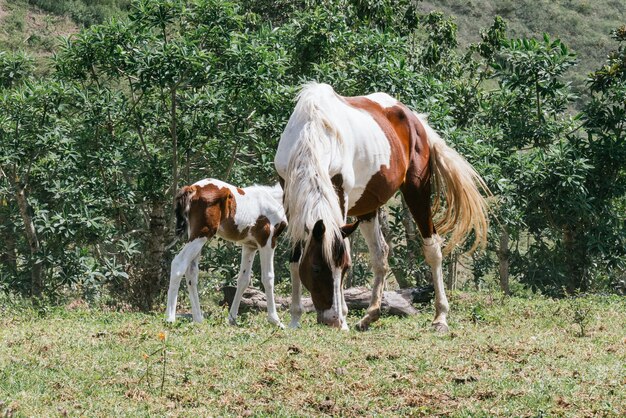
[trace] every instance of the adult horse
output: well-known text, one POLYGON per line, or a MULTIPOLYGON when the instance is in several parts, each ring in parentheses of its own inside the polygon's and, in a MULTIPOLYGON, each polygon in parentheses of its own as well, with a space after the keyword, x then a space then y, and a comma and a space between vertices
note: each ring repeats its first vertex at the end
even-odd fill
POLYGON ((284 206, 289 221, 288 232, 293 248, 291 263, 292 285, 291 327, 298 327, 301 314, 301 282, 310 291, 320 322, 344 329, 348 328, 346 321, 347 309, 343 296, 342 278, 350 264, 349 243, 345 238, 359 225, 368 246, 374 273, 372 297, 365 316, 357 323, 357 328, 365 329, 380 317, 380 307, 385 277, 388 270, 387 257, 388 249, 379 226, 377 210, 400 189, 422 235, 425 260, 431 268, 435 291, 435 315, 433 326, 438 331, 447 331, 448 303, 443 285, 441 239, 438 234, 450 232, 446 249, 461 243, 473 229, 475 237, 475 246, 485 242, 487 234, 487 205, 479 190, 486 187, 482 179, 467 161, 445 143, 423 118, 389 95, 382 93, 356 97, 341 97, 327 84, 310 83, 304 86, 298 97, 296 106, 281 137, 275 159, 275 165, 284 189, 284 206), (444 195, 446 205, 442 218, 434 225, 432 213, 437 210, 439 191, 444 195), (431 181, 435 191, 435 210, 431 210, 431 181), (359 220, 353 225, 346 225, 347 216, 354 216, 359 220))

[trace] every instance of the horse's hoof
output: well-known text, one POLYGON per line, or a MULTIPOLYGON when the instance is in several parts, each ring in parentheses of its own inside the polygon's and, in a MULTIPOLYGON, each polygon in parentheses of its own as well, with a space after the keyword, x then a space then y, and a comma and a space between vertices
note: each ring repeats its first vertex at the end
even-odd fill
POLYGON ((369 327, 369 322, 364 319, 362 319, 355 325, 355 329, 359 331, 367 331, 369 327))
POLYGON ((290 322, 289 327, 291 329, 296 329, 301 328, 301 326, 299 322, 292 322, 294 321, 290 322))
POLYGON ((448 325, 445 323, 433 323, 432 326, 433 326, 433 330, 438 333, 447 333, 449 330, 448 325))
POLYGON ((285 329, 285 327, 283 323, 281 322, 277 322, 279 323, 273 323, 273 325, 274 325, 280 329, 285 329))
POLYGON ((235 321, 237 320, 231 317, 228 317, 228 325, 236 327, 237 326, 238 326, 237 322, 235 321))

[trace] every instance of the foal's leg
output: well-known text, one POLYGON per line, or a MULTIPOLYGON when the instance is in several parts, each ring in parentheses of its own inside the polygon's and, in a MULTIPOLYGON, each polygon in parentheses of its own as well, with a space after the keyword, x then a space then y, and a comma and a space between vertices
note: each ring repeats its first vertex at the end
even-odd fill
POLYGON ((250 284, 253 262, 257 252, 256 248, 244 245, 242 247, 242 252, 240 270, 237 281, 237 289, 229 313, 228 321, 230 325, 236 325, 236 320, 240 303, 245 290, 250 284))
POLYGON ((368 246, 374 273, 374 282, 372 292, 371 300, 365 316, 357 323, 356 328, 360 330, 366 330, 372 322, 378 321, 380 314, 380 310, 386 275, 389 269, 387 260, 388 252, 388 246, 383 236, 379 223, 378 216, 376 216, 366 221, 361 221, 359 226, 362 234, 368 246))
POLYGON ((423 249, 425 260, 431 269, 433 282, 435 293, 435 318, 432 324, 435 331, 440 332, 448 332, 447 315, 449 308, 443 281, 442 268, 441 238, 436 234, 432 218, 430 204, 430 184, 427 180, 421 187, 408 183, 401 189, 406 202, 415 220, 423 238, 423 249))
POLYGON ((174 322, 175 320, 177 297, 180 284, 182 278, 192 261, 196 259, 199 255, 203 246, 206 242, 208 238, 202 237, 187 243, 180 252, 174 259, 171 264, 171 271, 166 314, 166 320, 169 322, 174 322))
POLYGON ((200 305, 198 291, 198 280, 200 255, 199 253, 198 256, 193 260, 191 262, 187 270, 185 275, 187 280, 187 286, 190 300, 192 308, 192 313, 193 321, 198 323, 203 321, 203 317, 200 305))
POLYGON ((289 326, 289 328, 300 328, 300 320, 303 310, 301 298, 301 283, 299 275, 299 263, 301 255, 301 245, 298 243, 293 249, 290 261, 290 272, 292 284, 292 297, 290 309, 291 319, 289 326))
POLYGON ((261 277, 263 285, 265 289, 267 304, 268 319, 270 323, 276 325, 281 328, 285 328, 284 327, 279 318, 276 309, 274 297, 274 271, 273 267, 274 253, 274 248, 271 247, 271 242, 268 241, 265 247, 260 249, 260 261, 262 273, 261 277))

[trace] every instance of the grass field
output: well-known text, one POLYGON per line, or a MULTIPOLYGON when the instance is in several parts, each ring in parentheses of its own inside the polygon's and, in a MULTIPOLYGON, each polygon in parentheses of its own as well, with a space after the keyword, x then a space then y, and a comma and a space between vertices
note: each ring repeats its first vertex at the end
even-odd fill
POLYGON ((387 416, 624 416, 626 412, 626 303, 624 298, 594 296, 576 300, 524 299, 496 299, 484 294, 453 293, 449 334, 437 335, 429 330, 432 307, 409 319, 385 317, 368 332, 339 332, 314 324, 314 315, 305 316, 302 330, 280 330, 269 327, 263 314, 244 314, 239 329, 224 325, 225 310, 209 307, 208 318, 201 326, 183 320, 171 327, 165 324, 160 313, 152 315, 94 310, 79 304, 38 313, 29 308, 0 307, 0 416, 234 416, 382 415, 387 416), (586 325, 585 336, 581 338, 579 323, 586 325))

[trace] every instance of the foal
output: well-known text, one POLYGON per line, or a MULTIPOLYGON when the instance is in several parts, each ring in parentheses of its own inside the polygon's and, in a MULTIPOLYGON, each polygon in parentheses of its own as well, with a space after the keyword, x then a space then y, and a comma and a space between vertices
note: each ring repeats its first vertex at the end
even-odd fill
POLYGON ((240 302, 244 291, 251 281, 251 270, 255 255, 259 250, 262 273, 262 281, 265 289, 269 322, 282 328, 284 327, 277 314, 274 299, 274 282, 273 259, 277 238, 286 227, 287 221, 282 205, 282 189, 278 184, 272 187, 256 185, 242 189, 216 179, 205 179, 180 189, 176 198, 176 233, 180 236, 187 232, 188 241, 172 262, 166 316, 167 321, 174 323, 178 290, 183 275, 186 275, 189 294, 192 307, 192 314, 194 322, 201 322, 203 317, 200 307, 197 287, 198 279, 198 266, 203 245, 215 235, 242 245, 242 254, 240 270, 237 282, 237 290, 229 314, 229 324, 235 325, 240 302))

